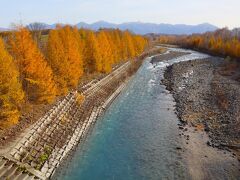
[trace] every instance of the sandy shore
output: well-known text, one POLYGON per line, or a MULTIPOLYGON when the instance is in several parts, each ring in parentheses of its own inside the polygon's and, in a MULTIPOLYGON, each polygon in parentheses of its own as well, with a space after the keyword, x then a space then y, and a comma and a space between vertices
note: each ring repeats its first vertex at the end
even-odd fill
POLYGON ((233 153, 225 150, 221 150, 207 145, 207 142, 210 140, 208 135, 205 131, 199 130, 193 127, 185 126, 185 130, 187 127, 187 131, 183 130, 183 133, 181 134, 183 143, 182 155, 186 162, 188 166, 189 175, 192 179, 196 180, 209 179, 238 179, 240 174, 239 167, 239 163, 237 159, 233 154, 233 153))

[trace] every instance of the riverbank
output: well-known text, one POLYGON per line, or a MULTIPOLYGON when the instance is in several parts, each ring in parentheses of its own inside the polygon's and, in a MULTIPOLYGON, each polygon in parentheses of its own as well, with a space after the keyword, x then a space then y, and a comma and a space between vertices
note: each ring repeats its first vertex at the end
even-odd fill
MULTIPOLYGON (((9 151, 9 147, 13 147, 15 143, 27 133, 28 129, 31 129, 34 124, 50 110, 59 103, 64 100, 65 96, 59 96, 53 104, 27 104, 22 105, 22 113, 21 115, 18 123, 9 127, 0 127, 0 155, 5 153, 5 152, 9 151)), ((81 78, 78 90, 81 91, 85 90, 94 84, 102 79, 106 76, 108 75, 100 73, 99 73, 95 73, 93 74, 89 74, 81 78)), ((146 57, 155 54, 160 54, 165 52, 167 50, 164 48, 159 48, 155 47, 157 48, 153 48, 146 50, 147 51, 137 58, 141 60, 146 57)), ((121 66, 123 62, 115 66, 113 69, 114 70, 121 66)), ((138 67, 138 64, 134 66, 138 67)), ((137 64, 136 62, 135 60, 135 64, 137 64)))
POLYGON ((171 94, 160 83, 163 77, 163 70, 160 64, 155 66, 150 63, 152 55, 144 61, 141 67, 130 81, 127 86, 121 94, 108 109, 105 114, 101 117, 83 143, 72 154, 65 162, 63 166, 59 167, 53 179, 65 180, 84 179, 187 179, 186 167, 180 152, 177 148, 182 144, 181 139, 178 135, 180 131, 177 126, 178 120, 174 110, 175 103, 171 94))
POLYGON ((33 177, 44 179, 48 178, 52 175, 63 160, 68 155, 70 151, 76 147, 87 134, 89 130, 96 120, 105 110, 121 91, 125 86, 129 78, 137 71, 145 57, 153 53, 160 52, 162 51, 158 49, 154 49, 153 51, 143 54, 136 60, 129 61, 123 64, 122 66, 115 68, 113 72, 100 80, 94 79, 82 86, 76 91, 71 91, 68 95, 58 102, 42 117, 32 126, 16 139, 14 143, 2 150, 2 157, 0 160, 0 177, 6 178, 33 177))
MULTIPOLYGON (((112 73, 99 81, 89 84, 87 88, 79 93, 76 91, 70 92, 63 100, 58 103, 43 117, 31 128, 25 134, 14 146, 10 147, 8 151, 4 155, 3 168, 1 169, 0 176, 5 177, 20 176, 25 173, 17 173, 17 166, 13 166, 15 163, 24 167, 29 173, 38 178, 43 179, 49 178, 54 172, 61 162, 71 149, 75 147, 79 142, 87 133, 89 129, 94 123, 97 117, 103 112, 105 107, 110 103, 113 98, 117 96, 120 92, 131 73, 131 63, 127 62, 112 73), (7 161, 13 163, 8 166, 7 161), (11 172, 9 176, 9 171, 11 172)), ((27 172, 26 176, 29 175, 27 172)))
POLYGON ((66 180, 79 179, 210 179, 238 179, 239 175, 239 163, 232 153, 225 150, 220 150, 207 145, 209 138, 207 133, 203 130, 203 126, 194 127, 190 125, 186 125, 180 124, 175 112, 175 102, 172 95, 161 82, 167 66, 182 61, 207 58, 208 55, 181 49, 172 49, 162 55, 156 57, 161 58, 158 63, 150 63, 152 56, 147 59, 125 89, 95 126, 80 147, 76 148, 72 155, 64 161, 63 166, 59 167, 53 178, 66 180), (173 55, 179 54, 176 59, 173 55), (173 59, 166 57, 170 55, 173 59))
POLYGON ((153 57, 152 58, 150 62, 154 64, 155 63, 157 63, 163 61, 171 60, 171 59, 180 57, 191 53, 183 52, 169 51, 163 54, 157 55, 153 57))
MULTIPOLYGON (((16 139, 17 139, 23 135, 20 134, 25 134, 26 129, 29 129, 34 124, 59 102, 63 100, 66 96, 58 96, 53 104, 34 104, 26 103, 22 105, 22 113, 17 124, 13 125, 9 127, 0 127, 0 154, 2 154, 1 151, 6 149, 6 147, 11 146, 15 143, 16 139)), ((82 77, 80 81, 79 88, 80 89, 91 82, 96 82, 102 79, 106 76, 106 74, 98 73, 93 73, 95 74, 90 74, 82 77)), ((120 63, 120 64, 114 67, 116 69, 122 65, 124 63, 120 63)))
POLYGON ((163 81, 167 88, 173 95, 176 102, 176 108, 177 114, 182 123, 178 125, 182 132, 179 136, 182 136, 186 145, 185 151, 189 154, 186 158, 189 163, 190 170, 190 174, 197 175, 201 179, 207 177, 211 179, 214 168, 223 169, 223 174, 219 173, 217 176, 224 178, 234 178, 239 177, 239 157, 240 139, 239 124, 240 104, 239 100, 240 94, 240 87, 239 83, 235 78, 239 70, 237 66, 232 67, 232 63, 227 62, 220 58, 215 57, 211 57, 203 60, 195 60, 174 64, 168 67, 164 74, 165 79, 163 81), (215 146, 223 151, 214 150, 215 146), (209 168, 212 170, 207 170, 209 168))
MULTIPOLYGON (((224 179, 228 179, 235 180, 239 179, 240 172, 239 169, 239 162, 233 154, 233 153, 226 150, 223 150, 206 145, 208 141, 210 141, 208 133, 200 129, 198 129, 190 125, 185 125, 183 129, 179 129, 182 131, 179 135, 182 140, 182 145, 178 151, 179 151, 186 164, 186 167, 189 175, 189 179, 200 180, 211 179, 209 180, 220 179, 218 180, 224 179)), ((178 126, 181 127, 183 126, 178 126)))

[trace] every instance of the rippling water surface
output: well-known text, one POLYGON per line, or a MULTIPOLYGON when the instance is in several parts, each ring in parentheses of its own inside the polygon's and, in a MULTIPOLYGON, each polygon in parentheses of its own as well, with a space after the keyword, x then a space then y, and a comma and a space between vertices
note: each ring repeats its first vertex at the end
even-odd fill
MULTIPOLYGON (((163 72, 166 66, 175 62, 208 57, 206 55, 191 51, 191 54, 165 62, 158 63, 155 67, 149 62, 151 58, 147 58, 144 63, 125 89, 117 99, 113 103, 106 112, 98 121, 84 143, 80 144, 73 156, 65 166, 56 172, 55 178, 68 180, 79 179, 87 180, 104 179, 121 179, 125 180, 132 179, 186 179, 188 176, 184 161, 176 148, 181 145, 181 140, 178 136, 179 131, 177 126, 178 120, 174 112, 174 107, 175 103, 172 96, 161 83, 163 76, 163 72)), ((178 51, 187 51, 179 49, 171 49, 178 51)))

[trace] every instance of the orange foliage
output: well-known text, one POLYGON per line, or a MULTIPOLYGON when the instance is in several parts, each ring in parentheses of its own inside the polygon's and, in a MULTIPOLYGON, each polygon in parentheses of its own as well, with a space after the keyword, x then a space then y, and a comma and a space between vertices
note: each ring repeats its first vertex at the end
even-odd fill
POLYGON ((217 55, 228 56, 238 58, 240 58, 240 38, 231 31, 225 28, 221 29, 214 32, 210 32, 203 34, 195 34, 188 36, 160 36, 159 41, 160 43, 167 44, 173 44, 188 48, 194 48, 202 50, 207 51, 210 53, 213 53, 217 55))
POLYGON ((39 50, 36 44, 32 39, 30 32, 25 28, 19 28, 19 30, 15 31, 9 42, 10 46, 10 51, 15 60, 20 73, 20 77, 22 84, 24 90, 27 96, 28 100, 36 102, 52 102, 56 95, 56 88, 55 83, 53 80, 53 76, 51 68, 48 65, 44 57, 39 50))
POLYGON ((111 72, 113 66, 128 59, 134 58, 136 56, 142 53, 145 48, 147 44, 147 40, 141 36, 137 35, 134 35, 127 31, 123 32, 119 30, 115 30, 103 29, 96 33, 90 30, 81 29, 79 32, 84 45, 83 56, 84 72, 90 73, 94 72, 98 72, 107 73, 111 72))
POLYGON ((113 63, 113 55, 111 47, 111 45, 107 36, 105 32, 104 31, 100 31, 97 35, 97 39, 99 43, 98 42, 99 54, 100 54, 98 63, 96 64, 97 70, 98 72, 107 73, 111 72, 113 63))
POLYGON ((97 38, 93 31, 87 30, 84 32, 86 36, 82 37, 85 45, 85 47, 83 51, 83 57, 84 71, 87 73, 91 73, 96 72, 98 71, 97 64, 100 64, 100 51, 97 38))
POLYGON ((78 36, 78 32, 69 26, 64 26, 66 27, 59 27, 55 30, 51 30, 49 36, 47 50, 48 63, 49 63, 54 73, 54 78, 60 90, 60 94, 65 94, 67 93, 69 89, 76 88, 77 85, 79 80, 83 73, 82 62, 82 55, 80 49, 80 45, 78 42, 79 37, 78 36))
POLYGON ((131 58, 135 57, 136 54, 134 44, 133 39, 129 31, 125 31, 125 33, 124 31, 122 36, 123 44, 123 55, 124 59, 131 58))
POLYGON ((24 95, 21 84, 19 81, 19 74, 15 64, 12 58, 5 48, 2 40, 0 37, 0 126, 5 126, 17 123, 20 115, 20 105, 23 101, 24 95))
MULTIPOLYGON (((103 73, 110 73, 113 67, 118 64, 127 60, 132 59, 141 54, 144 50, 147 44, 147 40, 141 36, 133 34, 128 31, 124 31, 109 29, 103 29, 96 32, 84 29, 79 30, 75 27, 67 26, 57 26, 55 30, 50 30, 49 34, 44 36, 44 41, 47 46, 37 46, 30 33, 26 28, 21 27, 16 30, 3 35, 7 42, 9 54, 5 48, 3 41, 0 39, 0 117, 0 124, 7 122, 16 123, 20 114, 20 106, 24 98, 31 103, 49 103, 55 100, 56 95, 63 95, 72 89, 77 88, 80 79, 84 73, 86 74, 98 72, 103 73), (45 52, 44 56, 41 52, 45 52)), ((81 102, 82 100, 79 95, 78 101, 81 102)))

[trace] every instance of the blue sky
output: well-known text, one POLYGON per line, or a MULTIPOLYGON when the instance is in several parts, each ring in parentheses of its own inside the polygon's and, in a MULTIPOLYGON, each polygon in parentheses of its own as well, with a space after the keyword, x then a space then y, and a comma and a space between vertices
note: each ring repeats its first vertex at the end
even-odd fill
POLYGON ((228 26, 229 28, 240 27, 240 9, 239 11, 240 4, 240 0, 0 0, 1 7, 0 8, 0 27, 9 27, 11 23, 21 23, 26 24, 32 22, 43 22, 51 24, 54 23, 64 23, 75 24, 81 21, 90 23, 101 20, 117 23, 135 21, 159 23, 166 23, 177 24, 181 23, 188 24, 197 24, 207 22, 214 24, 220 27, 228 26))

